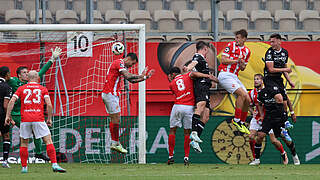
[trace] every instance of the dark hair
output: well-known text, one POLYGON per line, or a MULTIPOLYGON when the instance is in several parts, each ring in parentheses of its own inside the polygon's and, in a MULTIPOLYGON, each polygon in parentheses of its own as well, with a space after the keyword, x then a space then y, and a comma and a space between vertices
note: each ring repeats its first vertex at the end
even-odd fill
POLYGON ((16 72, 17 76, 20 74, 22 73, 20 72, 24 69, 28 69, 29 68, 25 66, 21 66, 17 68, 16 72))
POLYGON ((233 33, 236 35, 241 35, 243 37, 247 38, 248 34, 248 33, 245 29, 241 29, 233 33))
POLYGON ((6 76, 10 71, 8 67, 7 66, 4 66, 0 67, 0 77, 5 78, 6 76))
POLYGON ((204 48, 205 47, 210 47, 209 44, 203 41, 198 41, 196 44, 196 50, 198 51, 204 48))
POLYGON ((270 39, 273 38, 275 38, 281 40, 281 35, 277 33, 273 33, 275 34, 270 35, 270 39))
POLYGON ((263 80, 264 78, 264 76, 262 74, 258 73, 259 74, 255 74, 254 77, 258 76, 259 78, 263 80))
POLYGON ((131 52, 132 53, 128 53, 126 57, 130 57, 131 59, 136 61, 137 63, 138 61, 138 59, 136 54, 131 52))
POLYGON ((175 66, 176 67, 172 67, 169 71, 169 74, 174 74, 172 73, 181 74, 181 72, 180 68, 179 68, 175 66))

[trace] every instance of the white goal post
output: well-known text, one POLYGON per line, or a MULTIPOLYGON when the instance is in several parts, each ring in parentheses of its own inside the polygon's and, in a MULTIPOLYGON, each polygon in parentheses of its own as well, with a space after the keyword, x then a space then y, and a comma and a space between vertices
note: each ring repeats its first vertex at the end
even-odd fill
MULTIPOLYGON (((125 30, 132 31, 138 31, 138 40, 139 38, 138 45, 139 48, 138 53, 138 71, 141 73, 144 69, 146 64, 145 55, 145 24, 21 24, 17 25, 0 25, 0 32, 8 32, 13 31, 26 32, 31 31, 35 32, 56 31, 54 32, 63 31, 65 32, 70 31, 127 31, 125 30)), ((138 137, 138 145, 139 149, 138 156, 138 162, 142 164, 146 164, 146 86, 144 81, 139 83, 138 90, 138 132, 139 130, 138 137)))

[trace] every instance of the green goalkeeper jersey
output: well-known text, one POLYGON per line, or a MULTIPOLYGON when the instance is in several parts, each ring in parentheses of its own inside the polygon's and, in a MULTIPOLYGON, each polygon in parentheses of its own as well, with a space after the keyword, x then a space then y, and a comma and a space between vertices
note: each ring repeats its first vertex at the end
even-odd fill
MULTIPOLYGON (((18 88, 23 85, 27 84, 27 82, 24 82, 20 81, 18 77, 11 77, 9 81, 8 82, 9 86, 12 88, 12 92, 15 93, 18 88)), ((19 98, 15 103, 14 108, 12 110, 11 115, 21 115, 20 111, 21 107, 21 103, 19 98)), ((48 61, 41 69, 38 74, 41 78, 51 66, 53 63, 50 61, 48 61)))

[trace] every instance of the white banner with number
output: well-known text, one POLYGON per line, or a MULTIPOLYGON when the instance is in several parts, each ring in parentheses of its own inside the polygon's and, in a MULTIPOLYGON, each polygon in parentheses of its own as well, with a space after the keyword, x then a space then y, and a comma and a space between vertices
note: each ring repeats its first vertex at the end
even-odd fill
POLYGON ((91 32, 67 32, 67 57, 92 57, 92 51, 93 33, 91 32))

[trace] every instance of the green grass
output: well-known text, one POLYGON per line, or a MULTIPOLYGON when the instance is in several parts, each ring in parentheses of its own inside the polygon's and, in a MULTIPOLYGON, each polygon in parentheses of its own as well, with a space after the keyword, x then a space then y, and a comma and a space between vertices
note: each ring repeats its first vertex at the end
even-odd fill
POLYGON ((186 167, 182 164, 174 164, 169 166, 165 164, 130 165, 122 164, 86 164, 73 163, 69 164, 61 164, 62 167, 68 169, 66 174, 53 173, 49 164, 30 164, 28 168, 29 172, 26 174, 20 174, 21 165, 11 164, 11 169, 0 168, 0 179, 12 180, 17 179, 29 180, 33 179, 50 180, 59 180, 86 179, 90 180, 103 179, 113 180, 128 179, 140 180, 149 179, 162 179, 204 180, 209 179, 220 180, 226 180, 230 179, 235 180, 265 180, 276 179, 283 180, 287 179, 292 180, 299 180, 320 179, 320 164, 293 166, 295 165, 270 165, 272 164, 256 166, 238 165, 197 164, 192 164, 188 167, 186 167))

